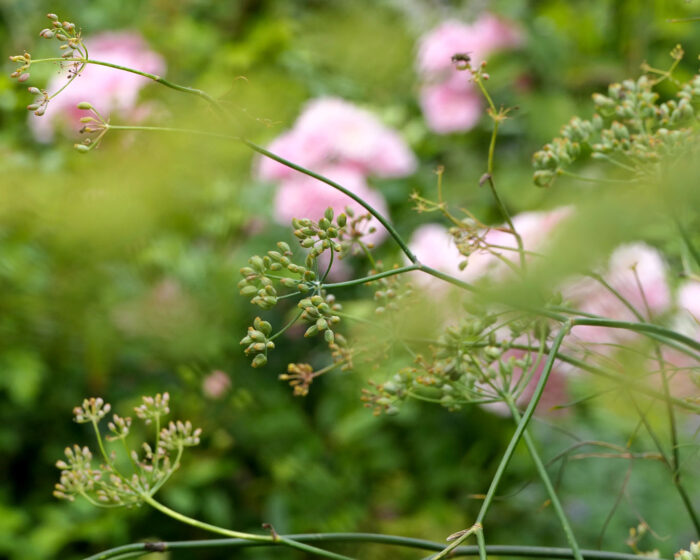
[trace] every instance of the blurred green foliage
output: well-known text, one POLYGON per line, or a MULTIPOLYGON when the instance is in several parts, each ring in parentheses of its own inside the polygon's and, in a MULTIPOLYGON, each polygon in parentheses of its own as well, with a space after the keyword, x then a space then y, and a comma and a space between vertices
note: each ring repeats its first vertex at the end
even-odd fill
MULTIPOLYGON (((469 525, 512 428, 510 421, 477 408, 452 414, 438 407, 413 403, 396 416, 375 418, 361 407, 358 395, 367 378, 391 374, 392 357, 379 367, 360 363, 354 373, 332 374, 317 381, 306 399, 295 398, 275 377, 291 361, 325 362, 317 347, 305 341, 282 338, 266 369, 253 372, 237 343, 256 312, 237 293, 238 270, 248 257, 291 235, 270 221, 271 190, 251 179, 251 154, 237 144, 143 134, 112 137, 86 158, 74 152, 66 138, 44 146, 33 141, 26 125, 28 93, 8 78, 8 62, 0 75, 0 494, 0 556, 16 560, 81 558, 100 549, 144 538, 177 539, 206 537, 153 511, 98 511, 82 503, 58 504, 49 497, 58 472, 53 465, 65 444, 88 441, 88 432, 70 421, 70 410, 86 396, 100 395, 124 410, 142 395, 169 390, 176 414, 204 428, 204 441, 161 495, 166 504, 207 521, 252 532, 268 521, 280 532, 365 530, 436 539, 469 525), (218 401, 203 395, 202 380, 215 369, 225 371, 233 384, 218 401)), ((564 245, 556 274, 561 277, 625 240, 644 239, 665 249, 678 263, 682 249, 658 216, 659 203, 668 193, 603 192, 562 179, 551 192, 531 187, 530 156, 574 114, 590 115, 590 94, 619 79, 636 75, 643 59, 661 68, 669 66, 668 51, 680 41, 688 54, 678 73, 684 79, 696 72, 700 40, 697 24, 667 22, 700 13, 698 2, 651 0, 432 2, 424 0, 370 2, 161 0, 110 2, 103 0, 0 0, 0 51, 42 53, 37 35, 49 10, 79 23, 88 35, 102 30, 137 29, 167 61, 169 79, 207 90, 241 113, 242 132, 264 143, 290 126, 306 98, 336 94, 371 108, 409 140, 422 165, 411 179, 376 182, 390 202, 393 221, 404 235, 431 218, 414 214, 407 199, 412 190, 435 197, 434 166, 444 164, 446 198, 493 223, 500 219, 487 191, 479 188, 491 128, 488 119, 468 134, 439 137, 428 132, 419 113, 413 61, 416 38, 446 17, 470 18, 486 7, 520 23, 528 38, 524 48, 490 60, 491 91, 498 104, 520 107, 503 128, 497 156, 499 184, 512 213, 582 199, 584 207, 564 245)), ((639 461, 622 504, 602 540, 604 547, 624 551, 627 530, 643 516, 663 539, 650 542, 667 556, 692 538, 662 466, 639 461)), ((626 465, 591 459, 569 466, 559 488, 584 547, 593 547, 622 486, 626 465)), ((561 545, 563 541, 538 484, 497 503, 489 520, 490 542, 561 545)), ((631 407, 603 399, 576 408, 555 423, 585 439, 611 440, 623 446, 634 428, 631 407)), ((144 92, 179 126, 217 126, 205 107, 152 85, 144 92)), ((521 449, 502 489, 506 496, 534 475, 521 449)), ((572 441, 542 421, 537 430, 548 459, 572 441)), ((679 178, 673 189, 681 205, 699 202, 690 182, 679 178)), ((371 545, 356 553, 363 558, 413 558, 371 545)), ((298 557, 292 552, 255 550, 244 554, 259 558, 298 557)), ((590 379, 574 380, 574 396, 594 393, 590 379)), ((387 243, 377 251, 388 262, 400 262, 396 248, 387 243)), ((217 552, 175 553, 172 558, 216 558, 217 552)), ((361 288, 342 295, 348 303, 367 294, 361 288)), ((552 283, 551 269, 536 278, 552 283)))

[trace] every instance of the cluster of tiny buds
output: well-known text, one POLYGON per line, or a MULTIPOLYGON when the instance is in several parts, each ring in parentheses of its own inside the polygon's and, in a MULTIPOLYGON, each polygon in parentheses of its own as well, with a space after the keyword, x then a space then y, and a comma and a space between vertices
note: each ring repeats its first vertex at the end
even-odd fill
POLYGON ((152 420, 168 414, 170 413, 169 404, 170 397, 168 392, 161 394, 156 394, 156 397, 146 396, 142 397, 143 403, 139 406, 134 408, 137 416, 147 424, 150 424, 152 420))
POLYGON ((124 438, 128 435, 132 421, 130 417, 121 417, 114 413, 112 421, 108 423, 108 428, 112 434, 112 435, 105 438, 111 441, 124 438))
POLYGON ((112 406, 108 403, 105 403, 102 398, 98 397, 99 398, 88 398, 84 399, 82 405, 73 409, 74 419, 77 423, 98 422, 110 412, 112 406))
POLYGON ((676 560, 700 560, 700 542, 695 542, 690 544, 690 550, 683 549, 676 553, 674 556, 676 560))
POLYGON ((253 326, 249 326, 247 334, 240 342, 241 345, 246 346, 244 352, 246 356, 253 355, 254 357, 251 364, 253 368, 261 367, 267 364, 267 351, 274 349, 275 345, 269 338, 272 332, 272 327, 270 323, 261 319, 260 317, 255 317, 253 326))
POLYGON ((307 218, 303 219, 293 219, 292 224, 294 228, 293 234, 299 239, 302 247, 311 249, 309 256, 307 258, 307 266, 311 265, 316 257, 329 248, 337 252, 342 252, 342 245, 336 240, 341 236, 343 228, 347 225, 347 217, 344 213, 339 214, 333 225, 334 214, 334 210, 330 207, 326 209, 324 216, 316 223, 307 218))
POLYGON ((162 429, 160 433, 160 439, 164 448, 169 449, 177 449, 181 447, 197 446, 200 442, 200 437, 202 432, 201 428, 194 429, 190 421, 183 422, 179 421, 169 423, 167 427, 162 429))
POLYGON ((305 396, 308 394, 310 386, 316 376, 311 365, 304 363, 288 363, 287 373, 279 374, 279 379, 283 381, 289 381, 289 385, 293 388, 293 394, 296 396, 305 396))
POLYGON ((248 259, 249 266, 241 268, 240 272, 243 278, 238 284, 240 294, 251 298, 251 303, 267 310, 275 306, 278 300, 277 291, 274 285, 275 281, 279 282, 283 287, 305 291, 313 289, 317 274, 303 266, 295 264, 291 260, 292 253, 288 244, 280 241, 277 245, 279 251, 268 251, 266 255, 262 257, 255 255, 248 259), (280 277, 279 273, 286 270, 297 277, 280 277), (268 275, 271 271, 275 275, 268 275))
POLYGON ((60 48, 66 51, 61 57, 68 59, 74 57, 74 51, 82 48, 81 33, 76 28, 74 23, 67 21, 61 22, 56 14, 50 13, 46 15, 51 22, 51 27, 42 29, 39 34, 41 37, 49 40, 54 38, 63 43, 60 48))
POLYGON ((305 298, 299 301, 298 306, 302 311, 301 319, 312 323, 305 333, 304 337, 312 337, 322 332, 327 343, 332 344, 335 339, 335 334, 330 328, 340 322, 340 317, 334 313, 340 311, 341 307, 335 300, 334 295, 322 293, 321 295, 315 295, 309 298, 305 298))
MULTIPOLYGON (((696 108, 700 99, 700 76, 696 75, 687 83, 680 86, 676 98, 658 104, 659 95, 653 89, 657 82, 646 76, 611 84, 606 95, 599 93, 592 94, 597 113, 589 121, 575 117, 563 128, 560 135, 533 156, 535 185, 546 187, 551 185, 555 178, 562 173, 563 167, 572 163, 583 153, 590 153, 592 159, 605 160, 616 163, 610 156, 617 153, 622 154, 630 161, 635 172, 643 173, 643 164, 657 161, 667 154, 691 150, 694 144, 691 137, 694 133, 691 125, 698 120, 696 108)), ((683 54, 671 54, 675 58, 683 54)))

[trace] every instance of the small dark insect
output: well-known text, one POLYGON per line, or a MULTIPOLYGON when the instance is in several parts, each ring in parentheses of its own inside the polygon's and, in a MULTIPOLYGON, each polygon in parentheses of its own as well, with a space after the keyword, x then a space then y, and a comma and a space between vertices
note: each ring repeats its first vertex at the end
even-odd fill
POLYGON ((453 63, 462 62, 468 63, 471 59, 468 53, 457 53, 452 56, 452 59, 451 59, 453 63))
POLYGON ((456 68, 459 70, 464 70, 469 68, 469 64, 471 59, 468 53, 455 53, 451 59, 452 63, 456 64, 456 68))

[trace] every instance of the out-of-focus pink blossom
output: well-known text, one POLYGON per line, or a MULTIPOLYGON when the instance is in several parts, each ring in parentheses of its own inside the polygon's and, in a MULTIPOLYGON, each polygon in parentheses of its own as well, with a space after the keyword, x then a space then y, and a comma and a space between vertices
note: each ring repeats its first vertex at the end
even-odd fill
MULTIPOLYGON (((459 271, 459 263, 466 259, 460 254, 446 228, 437 224, 428 224, 420 227, 414 232, 410 242, 410 248, 424 264, 468 281, 476 281, 483 277, 501 278, 509 269, 501 260, 485 250, 477 250, 468 257, 468 264, 463 271, 459 271)), ((524 248, 530 251, 542 251, 556 233, 557 226, 571 214, 573 210, 569 207, 561 207, 550 211, 530 212, 521 213, 513 218, 513 224, 523 240, 524 248)), ((488 244, 509 248, 510 249, 492 249, 503 257, 517 264, 519 257, 516 240, 513 235, 495 228, 487 232, 484 238, 488 244)))
POLYGON ((452 57, 456 54, 468 54, 475 66, 481 63, 492 51, 516 47, 522 44, 522 35, 514 25, 492 14, 485 13, 472 24, 467 24, 454 20, 447 20, 423 36, 419 43, 417 64, 419 72, 424 76, 433 77, 442 72, 452 72, 454 68, 452 57))
MULTIPOLYGON (((131 117, 137 108, 138 93, 151 80, 135 74, 96 65, 88 64, 77 79, 55 98, 51 100, 44 116, 38 117, 31 114, 29 124, 34 135, 40 142, 47 142, 51 140, 56 129, 62 125, 76 132, 80 127, 79 119, 87 114, 76 107, 79 102, 88 101, 106 118, 112 113, 116 113, 125 118, 131 117)), ((161 75, 165 72, 165 62, 161 56, 149 50, 148 46, 141 36, 134 32, 103 33, 86 39, 91 58, 133 68, 150 73, 161 75)), ((66 84, 68 68, 50 80, 47 89, 50 94, 58 90, 66 84)))
MULTIPOLYGON (((605 281, 632 305, 637 312, 646 318, 662 313, 669 308, 671 300, 667 277, 667 268, 660 253, 642 242, 620 246, 611 256, 607 269, 603 274, 605 281)), ((565 296, 579 310, 612 319, 626 321, 637 321, 636 315, 616 295, 592 278, 585 278, 571 282, 563 290, 565 296)), ((629 330, 611 329, 595 326, 576 326, 571 333, 580 341, 600 344, 622 342, 635 337, 629 330)))
MULTIPOLYGON (((550 211, 542 211, 524 212, 513 217, 512 221, 516 231, 520 234, 525 251, 541 252, 552 240, 560 223, 572 215, 573 209, 569 206, 556 208, 550 211)), ((502 257, 515 263, 519 261, 518 245, 515 236, 508 232, 497 229, 492 229, 485 235, 485 241, 491 245, 510 248, 498 250, 502 257)), ((503 274, 507 269, 502 261, 494 259, 494 266, 500 269, 498 274, 503 274)), ((528 260, 532 259, 528 255, 528 260)))
MULTIPOLYGON (((345 194, 317 180, 302 174, 297 174, 281 183, 277 191, 274 204, 274 217, 280 224, 288 225, 293 218, 309 218, 313 220, 321 219, 326 209, 331 206, 338 214, 349 206, 357 216, 367 214, 367 210, 345 194)), ((319 170, 322 174, 337 182, 366 201, 383 215, 388 215, 388 209, 382 196, 368 186, 362 173, 352 166, 335 166, 319 170)), ((389 233, 373 218, 369 223, 365 222, 364 229, 368 232, 363 239, 367 242, 376 244, 383 240, 389 233), (369 228, 374 228, 375 232, 369 232, 369 228)))
POLYGON ((681 310, 689 315, 700 327, 700 282, 696 281, 689 281, 680 286, 678 293, 678 305, 681 310))
POLYGON ((220 370, 215 370, 205 377, 202 383, 202 390, 205 396, 211 399, 221 399, 231 387, 231 382, 229 376, 224 372, 220 370))
POLYGON ((448 83, 439 83, 432 85, 428 85, 422 88, 420 95, 420 103, 423 114, 429 129, 438 134, 448 134, 454 132, 469 130, 477 124, 483 112, 482 103, 479 93, 472 87, 464 89, 455 89, 448 83))
MULTIPOLYGON (((281 135, 269 145, 270 151, 293 162, 316 171, 323 167, 336 164, 355 167, 363 175, 381 177, 400 177, 412 174, 418 165, 415 156, 398 134, 384 125, 371 113, 339 98, 323 97, 309 102, 291 130, 281 135)), ((298 173, 270 159, 264 157, 259 160, 257 171, 259 178, 272 181, 285 179, 298 173)))
POLYGON ((522 35, 514 25, 491 14, 485 13, 472 24, 451 20, 444 22, 421 38, 419 42, 417 60, 417 70, 424 84, 421 93, 421 106, 429 128, 439 134, 470 130, 478 121, 482 111, 480 94, 469 80, 469 73, 457 70, 451 58, 456 54, 469 54, 473 66, 477 66, 493 51, 516 47, 523 43, 522 35))

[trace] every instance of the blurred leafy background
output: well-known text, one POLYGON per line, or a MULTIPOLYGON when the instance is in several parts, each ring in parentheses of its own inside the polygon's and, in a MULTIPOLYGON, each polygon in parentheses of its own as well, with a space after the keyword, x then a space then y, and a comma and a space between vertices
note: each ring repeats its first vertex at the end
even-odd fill
MULTIPOLYGON (((280 532, 356 530, 393 533, 440 540, 455 530, 470 525, 500 455, 513 429, 510 421, 478 408, 451 414, 439 407, 413 403, 396 416, 376 418, 360 406, 359 394, 367 379, 391 373, 392 363, 320 378, 307 398, 296 398, 276 377, 290 361, 322 360, 314 344, 282 339, 267 368, 254 372, 237 344, 256 312, 237 293, 238 270, 248 257, 291 235, 271 220, 272 189, 251 179, 252 154, 234 143, 143 134, 110 138, 87 158, 72 150, 72 140, 59 137, 51 144, 35 143, 27 127, 28 93, 8 77, 12 66, 6 62, 0 81, 0 554, 13 560, 80 558, 103 548, 142 539, 204 538, 203 534, 148 510, 98 511, 84 503, 62 504, 50 498, 57 471, 53 465, 67 443, 90 441, 85 428, 71 422, 70 410, 86 396, 101 395, 125 412, 144 394, 171 392, 175 417, 185 417, 204 428, 205 438, 161 496, 168 505, 209 522, 251 531, 268 521, 280 532), (217 369, 229 376, 232 387, 218 400, 203 394, 202 381, 217 369)), ((405 235, 430 218, 416 214, 407 199, 412 190, 435 196, 435 165, 446 166, 446 198, 492 223, 500 219, 487 191, 478 188, 491 128, 487 118, 470 133, 436 136, 427 130, 418 108, 414 57, 417 38, 445 18, 471 19, 486 9, 517 22, 527 35, 525 47, 490 59, 491 90, 496 102, 520 108, 504 127, 497 158, 498 181, 511 212, 555 206, 583 192, 569 183, 547 192, 531 184, 530 156, 574 114, 591 115, 590 94, 617 80, 638 75, 642 60, 665 69, 670 49, 680 41, 688 54, 677 75, 686 79, 696 71, 700 40, 697 24, 667 22, 700 13, 699 3, 679 0, 316 1, 108 0, 0 0, 0 49, 5 55, 48 50, 36 37, 49 10, 78 23, 87 35, 105 30, 137 29, 167 61, 169 79, 207 90, 241 112, 245 134, 264 143, 291 125, 305 99, 333 94, 370 108, 402 133, 420 158, 420 171, 408 179, 375 181, 390 203, 393 220, 405 235)), ((661 465, 637 462, 624 500, 601 541, 605 549, 626 550, 627 531, 643 516, 662 538, 647 543, 668 556, 693 537, 661 465)), ((504 496, 522 490, 495 506, 488 525, 490 543, 564 544, 538 483, 520 487, 534 475, 521 449, 503 487, 504 496)), ((621 461, 589 460, 570 464, 559 488, 584 547, 595 547, 605 519, 617 499, 628 465, 621 461)), ((632 414, 612 398, 581 405, 555 423, 585 439, 609 440, 624 445, 635 424, 632 414)), ((174 92, 150 85, 144 92, 177 125, 218 126, 206 109, 174 92)), ((572 442, 545 417, 536 428, 548 459, 572 442)), ((370 546, 343 550, 367 558, 408 558, 416 555, 370 546)), ((668 231, 628 232, 646 236, 675 253, 668 231)), ((173 553, 172 558, 221 558, 221 550, 173 553)), ((254 550, 240 556, 298 558, 295 552, 254 550)), ((396 249, 387 242, 378 252, 388 262, 400 261, 396 249)), ((574 391, 589 394, 591 380, 574 381, 574 391)), ((49 78, 53 69, 32 73, 35 83, 49 78)), ((348 300, 368 294, 360 289, 343 294, 348 300)))

